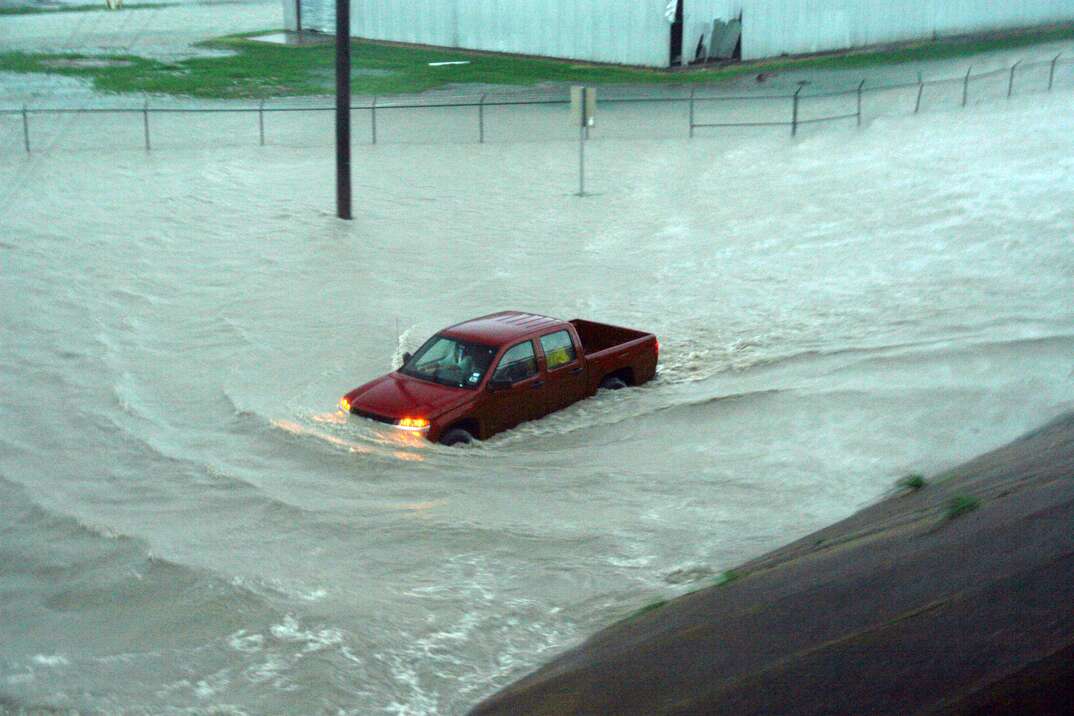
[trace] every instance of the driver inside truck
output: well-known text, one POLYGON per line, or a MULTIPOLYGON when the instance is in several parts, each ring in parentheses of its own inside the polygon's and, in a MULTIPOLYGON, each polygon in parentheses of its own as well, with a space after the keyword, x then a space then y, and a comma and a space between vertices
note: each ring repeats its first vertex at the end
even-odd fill
POLYGON ((492 351, 486 347, 459 343, 456 348, 455 362, 461 370, 464 382, 470 385, 475 385, 480 382, 491 361, 492 351))

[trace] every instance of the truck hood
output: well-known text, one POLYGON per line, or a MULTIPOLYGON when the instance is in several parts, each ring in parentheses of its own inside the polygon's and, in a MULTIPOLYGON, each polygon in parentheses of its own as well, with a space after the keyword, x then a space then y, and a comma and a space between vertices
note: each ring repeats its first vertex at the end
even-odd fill
POLYGON ((405 417, 421 417, 431 419, 465 401, 473 391, 438 384, 409 377, 394 371, 363 385, 345 395, 353 409, 396 420, 405 417))

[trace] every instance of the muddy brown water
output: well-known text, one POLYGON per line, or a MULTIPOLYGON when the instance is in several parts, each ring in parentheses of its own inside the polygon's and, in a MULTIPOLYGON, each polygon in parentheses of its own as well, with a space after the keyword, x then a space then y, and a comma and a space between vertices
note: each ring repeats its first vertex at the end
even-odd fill
POLYGON ((198 146, 206 126, 218 136, 249 131, 249 119, 162 117, 152 152, 141 150, 140 127, 61 117, 27 158, 16 123, 0 157, 0 594, 0 705, 88 711, 456 714, 600 628, 650 602, 689 591, 738 563, 835 521, 882 496, 907 472, 931 474, 996 446, 1074 406, 1074 121, 1069 96, 1056 94, 911 117, 877 118, 863 131, 836 127, 791 140, 782 133, 657 139, 595 138, 587 150, 592 196, 577 198, 577 144, 532 132, 542 118, 505 123, 495 144, 402 142, 355 148, 355 221, 334 218, 330 120, 289 119, 290 144, 198 146), (602 395, 469 449, 447 449, 404 439, 387 428, 332 416, 341 393, 388 370, 439 326, 507 307, 618 323, 657 332, 662 348, 659 378, 643 388, 602 395))

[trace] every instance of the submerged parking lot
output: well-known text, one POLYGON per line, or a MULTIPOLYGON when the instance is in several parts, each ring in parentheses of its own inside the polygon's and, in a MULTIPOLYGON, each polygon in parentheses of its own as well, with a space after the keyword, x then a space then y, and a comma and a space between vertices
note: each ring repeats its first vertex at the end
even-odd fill
POLYGON ((832 522, 887 493, 899 476, 948 468, 1074 407, 1074 208, 1074 123, 1069 90, 959 107, 952 101, 917 116, 869 116, 864 131, 843 125, 800 134, 730 130, 684 137, 682 105, 646 116, 604 110, 586 151, 589 197, 577 198, 577 150, 562 107, 499 118, 486 144, 474 143, 472 112, 456 118, 462 140, 431 143, 426 136, 457 127, 420 117, 383 127, 384 142, 354 147, 354 222, 335 219, 331 116, 278 115, 262 148, 250 115, 154 118, 152 151, 144 151, 138 115, 110 125, 88 115, 62 115, 41 126, 28 156, 15 123, 0 154, 0 452, 0 708, 236 712, 458 713, 597 629, 655 600, 699 588, 742 561, 832 522), (334 412, 340 394, 390 369, 441 326, 504 308, 594 319, 656 332, 662 345, 658 379, 642 388, 602 395, 468 449, 443 449, 334 412))
POLYGON ((369 146, 355 153, 355 222, 334 219, 331 149, 324 146, 57 152, 0 157, 4 366, 2 478, 5 612, 0 685, 5 703, 86 709, 233 706, 241 710, 339 708, 355 712, 455 713, 596 629, 650 601, 701 586, 736 563, 835 520, 884 494, 901 474, 939 470, 1012 438, 1074 402, 1074 258, 1069 244, 1072 140, 1069 98, 1058 96, 872 123, 867 131, 829 131, 800 139, 592 141, 589 151, 592 197, 575 197, 575 143, 369 146), (658 333, 662 347, 660 374, 648 387, 598 397, 469 449, 455 450, 404 440, 377 426, 330 418, 339 394, 385 371, 442 325, 506 307, 620 323, 658 333))

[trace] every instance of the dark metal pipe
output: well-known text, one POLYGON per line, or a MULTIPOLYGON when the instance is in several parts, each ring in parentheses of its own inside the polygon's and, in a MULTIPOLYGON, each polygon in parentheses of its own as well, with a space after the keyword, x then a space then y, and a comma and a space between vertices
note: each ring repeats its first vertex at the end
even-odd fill
POLYGON ((689 105, 689 137, 693 138, 694 134, 695 104, 694 102, 695 98, 695 92, 696 88, 691 88, 690 94, 689 105))
POLYGON ((151 150, 149 128, 149 121, 148 100, 146 100, 143 109, 144 128, 145 138, 145 148, 148 152, 151 150))
POLYGON ((486 94, 482 94, 479 103, 479 143, 484 143, 484 105, 486 94))
POLYGON ((377 123, 376 119, 377 115, 376 113, 377 107, 377 97, 374 97, 370 106, 371 114, 371 143, 375 145, 377 142, 377 123))
POLYGON ((862 92, 865 82, 864 78, 860 83, 857 89, 857 126, 861 128, 862 120, 862 92))
POLYGON ((350 126, 350 24, 349 20, 350 0, 337 0, 336 7, 336 136, 337 214, 340 219, 352 220, 351 207, 350 126))
POLYGON ((802 86, 800 86, 795 92, 793 96, 791 131, 792 137, 796 136, 798 124, 799 102, 799 94, 802 90, 802 86))
POLYGON ((1018 60, 1010 69, 1010 73, 1007 96, 1008 100, 1012 95, 1016 69, 1021 64, 1021 60, 1018 60))
POLYGON ((834 121, 839 121, 854 118, 856 114, 844 114, 842 115, 836 115, 824 117, 820 117, 809 119, 799 119, 797 123, 799 125, 817 124, 834 121))
MULTIPOLYGON (((742 122, 720 123, 698 123, 694 125, 697 128, 732 127, 773 127, 778 126, 780 127, 791 126, 792 122, 783 122, 775 121, 773 122, 742 122)), ((799 122, 800 125, 806 122, 799 122)))

